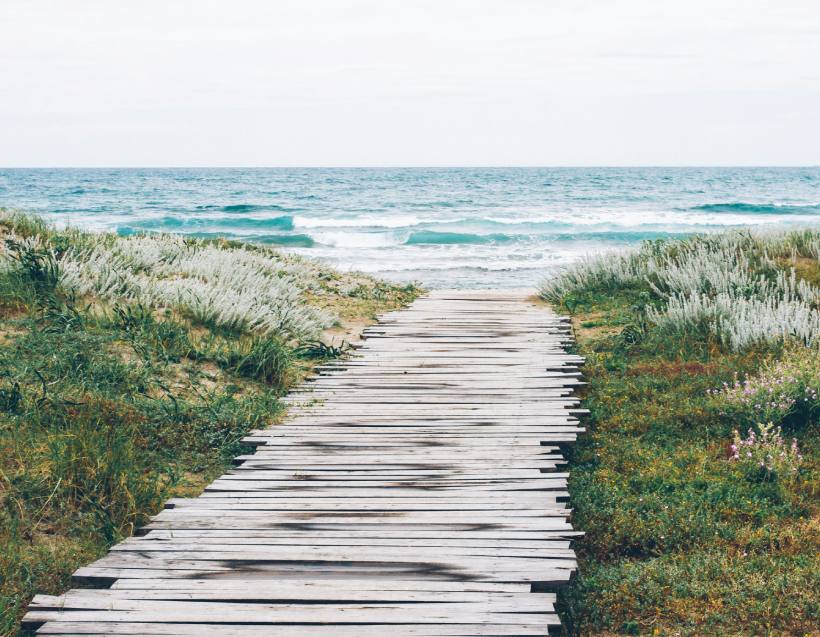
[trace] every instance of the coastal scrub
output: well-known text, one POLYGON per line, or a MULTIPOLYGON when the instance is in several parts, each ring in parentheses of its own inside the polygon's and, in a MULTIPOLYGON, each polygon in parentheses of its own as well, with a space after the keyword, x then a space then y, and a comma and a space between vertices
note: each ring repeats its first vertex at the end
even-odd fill
POLYGON ((589 408, 588 431, 569 452, 573 524, 587 534, 578 542, 579 576, 558 598, 567 635, 813 635, 820 620, 816 575, 820 570, 820 508, 818 376, 820 329, 817 324, 820 231, 769 233, 741 231, 650 243, 621 256, 590 259, 543 284, 542 296, 572 314, 578 349, 586 356, 584 404, 589 408))
POLYGON ((313 262, 252 245, 160 235, 122 237, 51 228, 32 216, 0 211, 0 547, 0 635, 17 635, 21 615, 33 593, 59 594, 68 588, 71 572, 104 554, 108 547, 134 531, 171 496, 192 497, 225 469, 233 457, 247 451, 240 441, 249 430, 273 424, 285 411, 279 397, 317 362, 343 353, 348 327, 372 321, 377 313, 399 308, 419 294, 415 286, 396 286, 356 273, 342 274, 313 262))

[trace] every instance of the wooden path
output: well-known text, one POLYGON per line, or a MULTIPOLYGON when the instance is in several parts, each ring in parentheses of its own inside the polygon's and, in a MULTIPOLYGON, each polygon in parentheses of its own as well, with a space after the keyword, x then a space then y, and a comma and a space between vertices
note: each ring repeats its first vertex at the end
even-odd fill
POLYGON ((571 395, 582 359, 563 350, 570 336, 566 321, 514 293, 440 292, 416 301, 409 309, 384 316, 352 359, 323 366, 319 377, 290 396, 292 419, 249 437, 257 452, 238 458, 236 468, 213 482, 199 498, 174 500, 144 528, 142 536, 124 540, 98 561, 75 572, 75 588, 61 596, 36 596, 24 621, 43 635, 138 635, 330 637, 525 636, 545 635, 559 623, 554 611, 554 588, 569 579, 576 565, 568 519, 566 481, 559 445, 573 441, 579 431, 577 402, 571 395))

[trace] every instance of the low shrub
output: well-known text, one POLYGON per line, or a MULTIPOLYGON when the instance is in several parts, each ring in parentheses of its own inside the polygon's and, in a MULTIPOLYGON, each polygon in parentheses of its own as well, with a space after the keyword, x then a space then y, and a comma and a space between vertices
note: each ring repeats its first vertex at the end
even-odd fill
POLYGON ((776 427, 771 423, 758 425, 758 431, 750 427, 744 439, 736 429, 730 448, 730 460, 759 475, 785 478, 790 479, 796 474, 803 459, 799 449, 797 439, 793 438, 789 445, 784 441, 780 427, 776 427))
POLYGON ((269 338, 254 338, 247 343, 246 347, 234 354, 234 359, 229 362, 240 375, 269 383, 280 388, 285 386, 287 382, 287 373, 291 366, 293 353, 278 340, 269 338))
POLYGON ((688 239, 647 241, 638 249, 586 259, 541 284, 540 292, 543 299, 564 304, 571 312, 577 305, 577 296, 592 293, 615 293, 625 289, 638 289, 651 295, 652 301, 645 304, 645 318, 663 333, 714 339, 717 344, 734 351, 797 340, 809 346, 820 340, 820 290, 812 282, 813 278, 800 263, 803 276, 797 277, 798 259, 816 260, 820 246, 820 231, 808 230, 771 233, 755 233, 745 230, 707 235, 696 235, 688 239))
POLYGON ((753 423, 774 421, 780 423, 788 422, 793 415, 799 422, 808 422, 820 412, 820 350, 815 348, 805 349, 794 348, 785 353, 784 358, 765 363, 760 371, 741 380, 736 374, 732 383, 725 382, 722 388, 709 390, 717 405, 743 422, 753 423))

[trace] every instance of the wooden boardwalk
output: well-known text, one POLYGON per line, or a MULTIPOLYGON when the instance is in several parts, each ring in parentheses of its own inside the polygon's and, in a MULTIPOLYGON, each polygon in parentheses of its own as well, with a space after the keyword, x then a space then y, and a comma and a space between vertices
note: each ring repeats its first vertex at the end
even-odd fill
POLYGON ((213 482, 199 498, 174 500, 137 536, 115 546, 105 557, 75 573, 76 588, 59 597, 37 595, 24 622, 45 635, 138 635, 330 637, 523 636, 545 635, 559 623, 554 611, 554 588, 570 579, 576 564, 570 541, 574 533, 568 521, 566 475, 558 470, 563 461, 558 445, 573 441, 579 431, 577 401, 571 397, 581 359, 563 350, 571 334, 565 320, 513 293, 441 292, 417 300, 409 309, 384 316, 352 359, 326 365, 318 378, 290 396, 292 417, 284 424, 256 432, 247 440, 257 446, 255 453, 238 458, 236 468, 213 482))

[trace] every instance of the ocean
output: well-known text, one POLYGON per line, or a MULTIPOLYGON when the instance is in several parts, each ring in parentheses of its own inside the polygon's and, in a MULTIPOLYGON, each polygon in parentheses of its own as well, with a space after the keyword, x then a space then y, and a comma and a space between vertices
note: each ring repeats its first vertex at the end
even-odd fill
POLYGON ((359 270, 398 281, 418 281, 432 287, 529 287, 585 254, 621 248, 646 240, 715 231, 726 227, 800 227, 820 225, 820 167, 802 168, 407 168, 19 169, 0 169, 0 206, 40 213, 52 222, 123 234, 146 232, 173 232, 205 237, 225 237, 262 243, 322 260, 339 268, 359 270))

